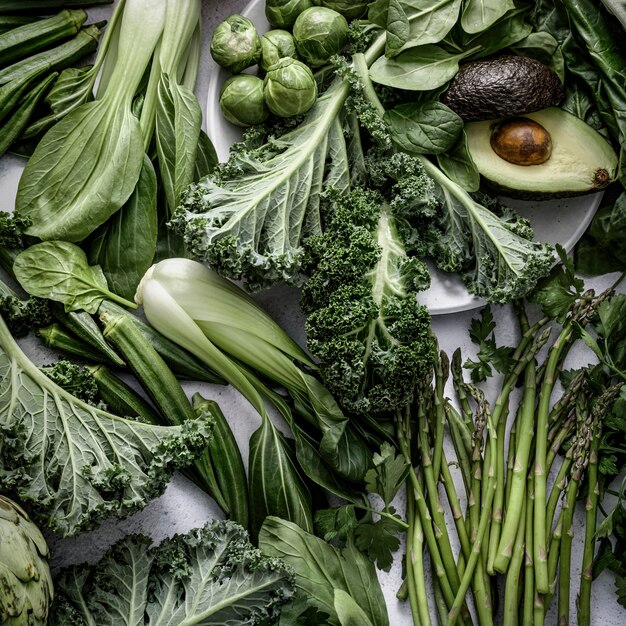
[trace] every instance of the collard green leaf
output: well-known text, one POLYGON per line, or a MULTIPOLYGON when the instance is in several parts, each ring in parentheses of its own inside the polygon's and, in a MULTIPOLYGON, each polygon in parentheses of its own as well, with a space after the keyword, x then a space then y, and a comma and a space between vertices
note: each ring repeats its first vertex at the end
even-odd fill
POLYGON ((16 213, 33 221, 28 234, 46 240, 59 239, 78 243, 90 235, 125 203, 135 188, 143 163, 143 142, 138 120, 129 109, 121 107, 112 111, 105 99, 83 105, 67 115, 46 134, 27 163, 21 178, 16 199, 16 213))
POLYGON ((328 622, 331 626, 341 626, 334 604, 335 589, 339 589, 347 593, 363 611, 373 626, 388 626, 389 622, 384 597, 377 579, 374 566, 350 541, 342 552, 315 536, 307 533, 295 524, 271 516, 265 521, 259 536, 259 547, 264 553, 280 558, 296 572, 296 587, 310 598, 310 603, 330 615, 328 622))
POLYGON ((156 113, 156 145, 161 178, 170 213, 176 208, 183 190, 194 181, 202 119, 202 113, 195 95, 187 88, 178 84, 165 75, 161 80, 158 87, 158 97, 156 113))
POLYGON ((100 266, 110 286, 111 290, 132 302, 137 287, 144 274, 153 262, 157 240, 157 185, 156 176, 150 159, 144 154, 144 165, 135 189, 126 204, 97 231, 91 243, 89 254, 89 262, 100 266))
POLYGON ((52 241, 34 245, 18 255, 14 264, 15 276, 25 290, 31 295, 46 298, 64 303, 66 311, 84 310, 94 315, 103 299, 111 299, 127 306, 136 307, 133 303, 129 302, 109 291, 105 276, 99 266, 89 266, 85 253, 76 245, 63 241, 52 241))
POLYGON ((99 521, 112 515, 123 517, 141 508, 164 490, 174 468, 185 466, 207 443, 210 425, 205 419, 189 422, 180 427, 160 427, 117 417, 77 400, 48 379, 21 351, 0 318, 0 489, 16 492, 20 500, 32 504, 32 512, 38 521, 64 535, 70 535, 91 528, 99 521))
POLYGON ((242 527, 230 521, 214 521, 184 535, 177 535, 155 547, 150 547, 150 538, 138 535, 128 536, 112 547, 96 565, 78 565, 61 573, 55 589, 57 596, 50 626, 84 625, 147 626, 165 625, 176 626, 239 626, 243 624, 275 623, 282 605, 294 595, 292 576, 280 561, 263 556, 250 544, 242 527))
POLYGON ((456 142, 459 135, 463 129, 463 120, 444 104, 433 100, 420 103, 408 103, 399 105, 392 109, 385 112, 384 118, 389 126, 393 141, 406 152, 425 154, 440 154, 450 149, 456 142))
POLYGON ((393 58, 381 57, 374 62, 370 69, 370 77, 373 82, 395 88, 413 91, 426 91, 435 89, 442 86, 455 76, 459 68, 459 61, 478 50, 473 49, 457 54, 450 53, 443 48, 433 44, 428 44, 408 48, 393 58))
POLYGON ((251 536, 255 539, 267 515, 274 515, 293 522, 312 533, 313 527, 311 495, 301 475, 290 443, 276 428, 268 417, 264 417, 260 428, 251 435, 248 468, 250 503, 250 524, 251 536))
POLYGON ((484 31, 502 17, 509 11, 516 8, 512 0, 465 0, 461 18, 461 27, 468 33, 476 33, 484 31))
POLYGON ((467 146, 467 137, 465 131, 463 130, 454 146, 450 150, 436 156, 440 168, 451 180, 457 184, 467 192, 473 192, 478 191, 480 184, 480 175, 467 146))

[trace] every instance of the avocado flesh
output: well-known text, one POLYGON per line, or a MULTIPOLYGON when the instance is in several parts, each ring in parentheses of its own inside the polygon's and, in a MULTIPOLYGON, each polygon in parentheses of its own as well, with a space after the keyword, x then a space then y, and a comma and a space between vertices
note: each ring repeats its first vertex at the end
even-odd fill
POLYGON ((561 109, 553 107, 522 116, 538 122, 548 131, 552 140, 552 152, 549 160, 537 165, 516 165, 503 159, 495 153, 490 143, 492 129, 500 120, 490 120, 466 123, 465 128, 469 151, 483 179, 493 188, 512 197, 532 198, 553 197, 584 194, 600 190, 615 179, 618 159, 612 147, 598 132, 581 120, 561 109))

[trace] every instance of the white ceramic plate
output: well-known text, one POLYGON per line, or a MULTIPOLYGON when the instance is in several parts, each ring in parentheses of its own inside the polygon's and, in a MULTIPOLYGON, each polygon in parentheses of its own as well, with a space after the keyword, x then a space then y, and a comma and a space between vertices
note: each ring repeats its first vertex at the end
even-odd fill
MULTIPOLYGON (((585 231, 599 205, 602 196, 602 192, 578 197, 555 200, 525 202, 506 199, 507 204, 529 219, 534 229, 536 238, 541 241, 560 244, 569 252, 585 231)), ((420 301, 427 306, 433 315, 459 312, 484 305, 484 301, 468 293, 458 275, 443 272, 431 267, 432 286, 419 296, 420 301)), ((219 93, 222 85, 230 75, 227 71, 216 66, 209 81, 207 109, 206 113, 207 131, 213 142, 221 160, 227 160, 230 146, 241 137, 241 129, 231 124, 222 116, 219 106, 219 93)), ((271 28, 264 15, 264 0, 252 0, 242 13, 253 21, 260 33, 264 33, 271 28)))

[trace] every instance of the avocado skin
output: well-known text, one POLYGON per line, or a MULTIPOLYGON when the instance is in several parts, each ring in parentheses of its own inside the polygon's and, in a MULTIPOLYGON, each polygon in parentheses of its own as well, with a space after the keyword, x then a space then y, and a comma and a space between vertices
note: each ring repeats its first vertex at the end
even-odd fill
POLYGON ((543 192, 519 190, 509 187, 501 185, 481 175, 481 189, 486 189, 495 195, 499 195, 519 200, 525 200, 529 201, 540 200, 546 200, 568 198, 591 194, 603 191, 607 187, 592 187, 584 191, 562 191, 558 190, 551 192, 543 192))
POLYGON ((465 121, 478 121, 516 116, 557 105, 561 102, 564 96, 563 88, 557 74, 543 63, 531 58, 512 55, 505 55, 496 57, 469 62, 461 66, 457 74, 441 97, 442 102, 454 111, 465 121))

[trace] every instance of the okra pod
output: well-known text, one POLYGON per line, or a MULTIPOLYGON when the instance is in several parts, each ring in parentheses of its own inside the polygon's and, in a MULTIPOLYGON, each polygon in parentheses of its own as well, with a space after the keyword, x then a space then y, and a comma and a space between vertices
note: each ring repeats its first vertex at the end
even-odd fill
POLYGON ((77 35, 71 39, 52 49, 35 54, 6 67, 0 71, 0 86, 18 78, 22 75, 40 68, 45 72, 58 71, 73 66, 80 60, 97 49, 98 42, 101 32, 97 25, 89 25, 79 31, 77 35))
POLYGON ((226 505, 225 512, 229 518, 247 528, 249 523, 248 493, 246 473, 241 453, 229 424, 217 403, 204 398, 197 393, 192 398, 194 411, 198 414, 204 412, 210 414, 214 419, 214 433, 208 447, 208 456, 213 468, 217 484, 226 505))
POLYGON ((37 18, 29 16, 14 16, 0 15, 0 34, 7 32, 15 28, 31 23, 37 19, 37 18))
POLYGON ((161 334, 152 327, 141 320, 136 316, 122 307, 110 301, 105 301, 100 305, 99 313, 107 312, 113 314, 119 314, 128 317, 141 333, 147 341, 163 359, 168 366, 178 377, 193 380, 219 384, 225 384, 224 380, 208 368, 194 356, 161 334))
POLYGON ((10 115, 23 97, 33 86, 36 82, 44 73, 44 69, 36 69, 22 75, 10 82, 0 86, 0 122, 10 115))
POLYGON ((95 380, 99 390, 100 396, 114 414, 124 417, 138 417, 140 421, 157 425, 163 424, 163 420, 145 399, 104 365, 89 365, 85 367, 91 374, 95 380))
POLYGON ((80 29, 87 18, 87 14, 82 9, 76 10, 64 9, 54 16, 15 28, 5 33, 0 36, 0 64, 5 65, 18 59, 27 57, 51 46, 61 40, 74 36, 80 29))
POLYGON ((5 153, 26 127, 38 103, 49 89, 52 83, 56 80, 58 73, 53 73, 48 76, 32 90, 20 104, 13 114, 5 122, 0 130, 0 156, 5 153))
POLYGON ((103 336, 110 341, 125 361, 144 390, 152 400, 163 417, 174 425, 179 425, 189 419, 195 419, 195 414, 188 399, 176 378, 162 358, 147 341, 128 316, 106 312, 100 312, 100 319, 104 326, 103 336))
POLYGON ((114 0, 0 0, 0 14, 6 14, 35 12, 39 13, 65 8, 85 8, 94 6, 111 4, 114 0))
POLYGON ((103 354, 107 361, 119 367, 124 367, 125 363, 107 342, 98 325, 89 313, 83 311, 65 312, 63 304, 56 302, 51 302, 50 306, 52 313, 56 320, 84 342, 90 345, 98 351, 103 354))
POLYGON ((55 322, 49 326, 38 330, 38 334, 42 339, 45 346, 51 349, 59 351, 74 357, 93 362, 108 362, 104 356, 93 348, 90 344, 85 343, 68 332, 59 324, 55 322))

